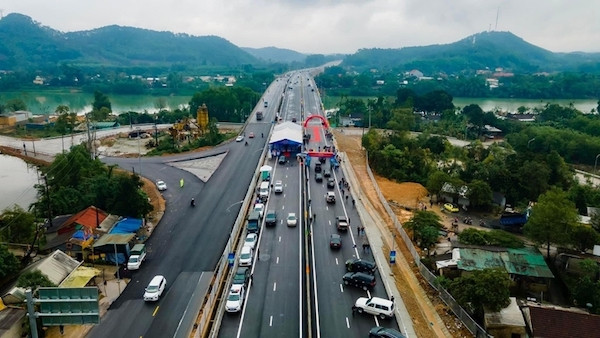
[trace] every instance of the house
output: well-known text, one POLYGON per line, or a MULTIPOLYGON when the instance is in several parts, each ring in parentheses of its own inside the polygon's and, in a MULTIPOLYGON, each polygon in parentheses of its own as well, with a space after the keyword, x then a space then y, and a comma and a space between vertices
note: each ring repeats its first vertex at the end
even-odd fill
POLYGON ((468 192, 468 187, 465 185, 457 187, 448 182, 445 182, 442 187, 439 194, 439 200, 452 203, 456 203, 460 206, 465 207, 470 205, 470 202, 467 196, 468 192))
POLYGON ((25 322, 27 311, 23 308, 19 307, 5 306, 0 299, 0 337, 13 338, 22 337, 23 325, 24 320, 25 322))
POLYGON ((516 298, 510 296, 510 305, 497 312, 490 312, 485 309, 484 320, 484 325, 488 334, 496 338, 524 338, 528 337, 526 324, 522 313, 517 303, 516 298))
POLYGON ((566 308, 528 304, 528 306, 522 308, 525 320, 532 337, 556 338, 571 337, 592 337, 600 333, 600 316, 589 314, 579 309, 566 308))

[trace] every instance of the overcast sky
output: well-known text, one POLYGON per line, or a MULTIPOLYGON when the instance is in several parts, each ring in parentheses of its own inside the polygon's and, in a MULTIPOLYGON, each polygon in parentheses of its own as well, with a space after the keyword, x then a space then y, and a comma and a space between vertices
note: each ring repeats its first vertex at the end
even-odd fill
POLYGON ((476 33, 488 30, 509 31, 535 45, 556 52, 570 52, 575 51, 600 52, 600 0, 365 0, 97 0, 1 0, 0 9, 3 14, 21 13, 44 25, 64 32, 88 30, 114 24, 200 36, 213 35, 225 38, 237 46, 258 48, 271 46, 290 49, 305 53, 353 53, 362 48, 394 48, 451 43, 476 33))

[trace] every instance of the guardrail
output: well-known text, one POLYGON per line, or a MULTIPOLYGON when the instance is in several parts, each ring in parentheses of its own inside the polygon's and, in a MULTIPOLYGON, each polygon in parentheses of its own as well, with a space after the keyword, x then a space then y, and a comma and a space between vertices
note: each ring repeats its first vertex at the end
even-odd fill
POLYGON ((380 201, 400 234, 406 246, 410 252, 421 274, 436 291, 438 291, 438 295, 446 305, 450 307, 453 312, 456 316, 471 333, 477 337, 491 337, 458 303, 450 294, 450 293, 437 283, 437 278, 426 266, 421 263, 419 254, 405 230, 386 200, 381 191, 376 181, 369 165, 368 152, 366 152, 366 166, 367 172, 380 201))

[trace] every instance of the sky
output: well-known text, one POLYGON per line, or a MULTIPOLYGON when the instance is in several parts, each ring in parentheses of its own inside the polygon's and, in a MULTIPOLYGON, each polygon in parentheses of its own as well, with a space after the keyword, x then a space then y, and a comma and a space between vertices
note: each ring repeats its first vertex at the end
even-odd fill
POLYGON ((43 25, 64 32, 88 30, 110 25, 127 26, 199 36, 213 35, 221 37, 240 47, 260 48, 273 46, 313 54, 352 53, 364 48, 397 48, 452 43, 476 33, 490 30, 509 31, 530 43, 554 52, 600 52, 600 0, 330 0, 74 0, 3 0, 0 6, 1 14, 17 13, 24 14, 43 25))

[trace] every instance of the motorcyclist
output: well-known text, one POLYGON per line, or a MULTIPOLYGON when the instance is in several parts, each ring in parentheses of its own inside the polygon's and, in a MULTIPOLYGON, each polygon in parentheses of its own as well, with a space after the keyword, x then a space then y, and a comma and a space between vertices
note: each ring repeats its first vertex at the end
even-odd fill
POLYGON ((261 134, 261 138, 264 138, 264 134, 262 132, 261 134))
POLYGON ((248 144, 247 140, 245 143, 245 146, 249 145, 248 144))
POLYGON ((193 197, 191 200, 191 206, 194 207, 195 205, 195 200, 193 197))

